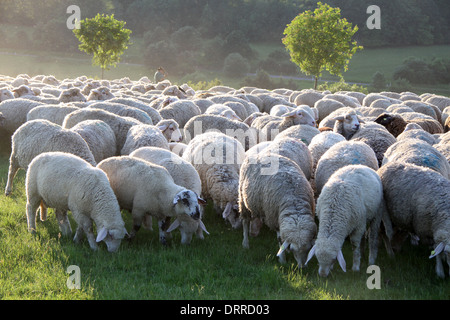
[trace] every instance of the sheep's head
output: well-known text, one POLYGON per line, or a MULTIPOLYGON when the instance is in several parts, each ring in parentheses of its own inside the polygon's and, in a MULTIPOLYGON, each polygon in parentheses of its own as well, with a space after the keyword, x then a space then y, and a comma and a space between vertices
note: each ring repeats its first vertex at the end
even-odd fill
POLYGON ((166 119, 162 120, 156 125, 163 134, 169 143, 170 142, 178 142, 182 141, 183 137, 178 124, 175 120, 169 119, 166 119))
POLYGON ((21 85, 20 87, 13 89, 14 95, 16 98, 24 96, 35 96, 35 94, 29 87, 25 85, 21 85))
POLYGON ((380 115, 373 121, 375 122, 382 125, 392 134, 396 137, 403 131, 407 124, 406 121, 398 114, 384 113, 380 115))
POLYGON ((201 217, 201 212, 200 205, 204 200, 198 197, 195 192, 186 189, 176 194, 173 200, 173 204, 175 212, 177 216, 181 216, 186 215, 191 218, 198 221, 201 217))
POLYGON ((103 86, 92 90, 91 91, 89 95, 87 100, 89 101, 96 100, 100 100, 102 101, 114 98, 115 96, 110 92, 109 88, 103 86))
POLYGON ((14 94, 8 89, 2 88, 4 89, 0 89, 0 102, 10 99, 14 99, 14 94))
POLYGON ((342 124, 342 132, 344 136, 348 139, 352 136, 359 130, 361 123, 365 122, 358 116, 354 110, 350 110, 352 111, 346 112, 345 114, 332 118, 334 119, 331 119, 336 121, 335 127, 336 129, 336 125, 342 124))
POLYGON ((285 216, 280 223, 280 236, 282 243, 277 255, 279 258, 285 250, 292 252, 297 262, 299 267, 303 267, 307 260, 307 255, 313 244, 313 242, 317 232, 317 227, 312 216, 308 214, 302 215, 293 214, 295 215, 285 216))
POLYGON ((123 238, 128 234, 125 228, 124 227, 112 228, 107 229, 106 227, 102 227, 98 232, 97 239, 96 237, 96 242, 104 241, 105 242, 107 246, 107 250, 110 252, 116 252, 118 249, 123 238))
POLYGON ((86 102, 86 99, 84 95, 82 94, 80 89, 78 88, 72 88, 62 91, 59 97, 59 102, 65 102, 63 103, 80 101, 82 102, 86 102))
POLYGON ((306 263, 315 255, 317 257, 319 264, 319 275, 323 277, 327 277, 333 266, 336 260, 337 260, 340 266, 345 273, 346 271, 346 263, 341 250, 341 245, 334 242, 326 241, 321 240, 323 239, 317 238, 316 242, 309 252, 306 263))
POLYGON ((305 110, 301 109, 296 109, 288 113, 282 115, 282 117, 287 118, 292 121, 293 119, 294 125, 309 125, 315 127, 316 127, 316 122, 314 118, 310 113, 305 110))

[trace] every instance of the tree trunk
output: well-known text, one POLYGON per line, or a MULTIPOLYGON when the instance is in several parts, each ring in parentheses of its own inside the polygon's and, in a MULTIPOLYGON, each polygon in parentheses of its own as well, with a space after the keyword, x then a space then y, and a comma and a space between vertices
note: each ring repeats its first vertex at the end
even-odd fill
POLYGON ((317 90, 318 76, 314 76, 314 89, 317 90))
POLYGON ((103 81, 104 77, 104 68, 101 68, 102 72, 101 78, 103 81))

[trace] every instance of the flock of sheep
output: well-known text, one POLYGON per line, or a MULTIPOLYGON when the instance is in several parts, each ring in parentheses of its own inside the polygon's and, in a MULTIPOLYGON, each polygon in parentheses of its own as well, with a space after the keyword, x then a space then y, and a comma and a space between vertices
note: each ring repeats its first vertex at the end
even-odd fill
POLYGON ((346 262, 341 250, 347 237, 353 246, 353 271, 359 271, 364 240, 367 233, 370 264, 375 264, 381 239, 391 257, 406 239, 432 248, 431 258, 436 258, 436 274, 445 278, 444 263, 450 263, 450 98, 431 94, 398 93, 322 92, 308 89, 299 91, 284 89, 268 90, 251 87, 236 89, 225 86, 196 91, 185 84, 178 86, 167 80, 153 84, 146 76, 135 82, 127 78, 100 81, 83 77, 59 80, 52 76, 20 75, 14 78, 0 75, 0 130, 11 142, 11 155, 5 194, 13 193, 13 180, 19 168, 26 170, 27 219, 29 232, 35 232, 38 211, 42 220, 46 219, 48 206, 54 210, 62 235, 71 237, 72 231, 66 212, 71 211, 77 226, 74 241, 78 242, 85 234, 92 249, 97 249, 99 241, 104 241, 111 252, 116 251, 125 237, 133 238, 141 227, 152 230, 152 218, 157 219, 160 241, 164 244, 176 228, 180 230, 182 243, 190 243, 194 234, 202 240, 208 232, 202 220, 206 201, 211 201, 217 213, 234 228, 243 228, 243 248, 249 248, 249 236, 257 237, 263 224, 276 232, 280 247, 277 256, 284 263, 286 252, 292 252, 299 266, 303 267, 314 257, 318 260, 320 276, 327 276, 336 260, 345 272, 346 262), (132 214, 133 228, 127 231, 121 213, 123 208, 132 214))

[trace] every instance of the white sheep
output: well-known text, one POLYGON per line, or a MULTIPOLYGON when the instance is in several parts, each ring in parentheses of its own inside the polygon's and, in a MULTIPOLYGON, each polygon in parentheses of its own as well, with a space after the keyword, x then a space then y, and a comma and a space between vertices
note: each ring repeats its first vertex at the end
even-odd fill
POLYGON ((348 165, 357 164, 365 165, 374 170, 378 170, 378 162, 375 153, 368 145, 363 142, 357 141, 346 141, 338 142, 327 150, 318 161, 315 173, 315 179, 316 193, 319 195, 323 187, 334 172, 343 167, 348 165))
POLYGON ((199 174, 202 184, 202 197, 207 200, 212 199, 216 212, 220 214, 235 228, 240 227, 240 222, 238 218, 237 205, 240 166, 245 157, 245 151, 240 142, 233 138, 221 133, 215 132, 208 132, 197 136, 191 140, 183 154, 183 158, 192 164, 199 174))
POLYGON ((332 118, 335 122, 333 129, 334 132, 341 134, 348 140, 359 130, 361 123, 365 123, 363 119, 357 114, 355 110, 350 110, 341 115, 332 118))
POLYGON ((446 259, 450 268, 450 200, 450 180, 431 169, 404 162, 393 162, 382 166, 378 171, 383 185, 384 195, 388 212, 394 229, 402 229, 411 232, 419 237, 420 241, 426 244, 428 239, 432 239, 434 249, 429 258, 436 257, 436 273, 441 279, 445 277, 442 261, 446 259))
POLYGON ((74 111, 78 110, 80 108, 70 104, 61 104, 57 105, 41 105, 34 108, 29 111, 27 115, 27 121, 36 120, 40 119, 47 120, 56 124, 62 126, 65 116, 74 111))
POLYGON ((153 123, 155 124, 162 120, 162 118, 158 111, 147 104, 142 102, 135 98, 131 98, 122 97, 118 98, 113 98, 107 101, 113 103, 118 103, 132 107, 137 108, 145 112, 149 115, 152 120, 153 123))
POLYGON ((320 130, 312 126, 308 125, 300 124, 302 125, 295 125, 290 127, 276 135, 275 139, 278 138, 283 138, 288 137, 295 138, 299 140, 300 140, 307 145, 309 145, 314 137, 315 136, 319 134, 320 134, 320 130))
POLYGON ((91 89, 87 99, 87 101, 91 101, 100 100, 102 101, 111 99, 115 97, 115 96, 108 87, 102 86, 100 86, 94 89, 91 89))
POLYGON ((43 103, 37 101, 33 101, 21 98, 6 100, 0 103, 0 112, 4 118, 4 123, 2 127, 7 133, 12 134, 24 123, 27 121, 27 115, 30 110, 40 105, 43 105, 43 103))
POLYGON ((317 200, 316 213, 319 220, 319 228, 316 241, 308 255, 308 262, 315 254, 319 263, 319 275, 324 277, 328 275, 336 259, 345 273, 346 265, 342 252, 342 247, 345 240, 349 235, 353 250, 353 271, 360 271, 361 249, 361 241, 366 231, 366 226, 369 225, 369 265, 375 264, 378 250, 378 233, 383 214, 384 207, 383 190, 381 181, 375 170, 363 165, 350 165, 337 170, 330 178, 324 186, 320 195, 317 200))
POLYGON ((171 103, 159 110, 160 115, 164 119, 173 119, 179 124, 180 128, 184 128, 185 124, 192 118, 196 116, 201 114, 200 109, 192 101, 188 100, 181 100, 171 103))
POLYGON ((329 115, 333 112, 339 109, 344 108, 346 108, 344 104, 336 100, 332 99, 319 99, 314 105, 314 109, 316 109, 318 113, 318 123, 319 123, 329 115))
POLYGON ((33 158, 40 154, 45 152, 58 151, 71 153, 80 157, 92 165, 96 165, 95 160, 87 144, 84 140, 78 133, 67 130, 57 125, 45 120, 33 120, 22 125, 12 136, 12 149, 9 161, 8 179, 5 190, 7 196, 11 193, 13 184, 14 177, 19 169, 27 169, 33 158))
MULTIPOLYGON (((133 229, 129 236, 134 237, 136 233, 140 228, 146 216, 153 216, 159 221, 160 239, 161 243, 166 244, 165 231, 163 225, 167 218, 173 217, 183 219, 191 219, 198 220, 200 217, 199 199, 195 192, 175 184, 173 179, 168 171, 164 167, 133 157, 124 156, 108 158, 99 163, 97 167, 104 171, 107 175, 121 208, 131 212, 133 220, 133 229)), ((144 223, 144 227, 149 228, 150 226, 144 223)))
POLYGON ((239 185, 239 207, 243 228, 243 240, 242 244, 244 248, 249 248, 249 226, 255 219, 260 219, 271 229, 277 231, 277 236, 280 246, 278 254, 281 263, 285 263, 285 249, 292 251, 299 267, 302 267, 306 260, 306 256, 313 244, 313 240, 316 234, 317 227, 314 221, 314 194, 309 184, 299 166, 285 157, 275 154, 269 155, 257 155, 253 157, 247 157, 241 167, 239 185))
POLYGON ((86 97, 82 94, 80 89, 78 88, 70 88, 61 92, 58 99, 60 103, 77 102, 77 101, 82 102, 86 102, 86 97))
POLYGON ((117 251, 123 238, 127 234, 124 222, 121 216, 119 205, 107 178, 103 172, 77 156, 71 154, 59 152, 47 152, 38 156, 30 163, 26 178, 27 210, 28 231, 36 232, 36 213, 39 206, 41 206, 41 219, 46 220, 46 207, 54 208, 60 228, 64 235, 69 235, 71 230, 67 214, 69 209, 78 225, 74 241, 79 242, 85 233, 90 246, 95 251, 98 247, 96 242, 105 241, 109 252, 117 251), (92 231, 92 221, 94 222, 98 231, 96 240, 92 231))
POLYGON ((86 142, 93 155, 96 162, 97 163, 105 159, 117 155, 116 146, 116 138, 114 132, 108 124, 103 121, 99 120, 86 120, 81 122, 80 122, 70 129, 70 130, 79 134, 86 142))
MULTIPOLYGON (((201 181, 198 173, 194 167, 190 163, 168 150, 156 147, 143 147, 133 151, 130 155, 130 157, 136 157, 163 167, 167 169, 176 184, 196 193, 199 198, 199 203, 207 203, 202 199, 200 198, 201 192, 201 181)), ((181 243, 190 243, 194 232, 198 238, 203 239, 203 231, 208 233, 202 221, 203 213, 202 206, 201 209, 201 215, 198 220, 177 218, 167 230, 167 232, 180 228, 182 236, 181 243)))
POLYGON ((244 120, 237 116, 233 109, 225 105, 219 104, 214 104, 210 106, 209 106, 204 113, 205 114, 210 114, 222 116, 233 120, 241 121, 244 120))
POLYGON ((166 138, 158 127, 156 126, 144 124, 140 124, 131 127, 128 132, 124 145, 120 152, 121 155, 128 155, 132 152, 142 147, 151 146, 163 148, 170 151, 169 144, 166 138))
POLYGON ((95 109, 99 109, 107 111, 123 117, 130 117, 135 119, 144 124, 153 125, 152 120, 148 114, 141 110, 134 107, 129 106, 118 103, 109 102, 108 100, 104 102, 97 102, 92 104, 87 108, 95 109))
POLYGON ((314 136, 308 146, 311 153, 312 158, 313 170, 315 170, 318 162, 322 155, 330 148, 337 143, 346 140, 341 134, 335 133, 331 131, 326 131, 314 136))
POLYGON ((13 93, 7 88, 1 88, 0 91, 0 102, 2 102, 9 99, 13 99, 15 98, 13 93))

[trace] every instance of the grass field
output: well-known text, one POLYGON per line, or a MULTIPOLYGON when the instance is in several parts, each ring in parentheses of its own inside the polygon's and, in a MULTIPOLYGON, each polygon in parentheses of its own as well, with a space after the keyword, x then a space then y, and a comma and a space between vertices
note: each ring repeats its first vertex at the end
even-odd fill
MULTIPOLYGON (((113 254, 107 252, 103 243, 98 252, 92 251, 86 241, 78 245, 74 244, 71 239, 61 238, 54 214, 50 213, 47 221, 38 223, 36 236, 27 232, 25 211, 26 199, 24 187, 25 174, 22 169, 16 177, 12 195, 6 198, 3 193, 6 182, 9 154, 7 145, 0 148, 0 232, 0 299, 63 299, 104 300, 117 299, 220 300, 224 299, 237 300, 256 299, 260 300, 373 299, 403 300, 407 299, 438 300, 450 299, 450 284, 448 279, 442 280, 437 278, 434 271, 434 260, 428 260, 429 248, 407 244, 395 259, 390 259, 381 244, 377 263, 381 271, 381 289, 368 289, 366 282, 370 274, 366 274, 367 256, 363 258, 360 273, 351 272, 351 249, 349 243, 345 243, 343 252, 347 262, 347 274, 340 270, 337 266, 327 279, 320 278, 317 273, 317 262, 314 258, 306 268, 299 270, 292 255, 288 255, 288 264, 280 265, 275 255, 278 249, 275 232, 264 227, 258 237, 250 239, 250 251, 242 248, 242 231, 232 229, 220 218, 212 212, 212 207, 208 205, 204 221, 209 233, 203 241, 195 238, 189 246, 181 246, 179 233, 175 232, 170 247, 164 247, 159 243, 157 231, 140 230, 133 242, 123 241, 118 252, 113 254), (70 265, 79 266, 81 274, 81 289, 68 289, 66 285, 69 274, 65 272, 70 265)), ((126 227, 130 230, 131 222, 128 212, 123 212, 126 227)), ((73 230, 77 226, 70 215, 73 230)))

